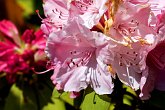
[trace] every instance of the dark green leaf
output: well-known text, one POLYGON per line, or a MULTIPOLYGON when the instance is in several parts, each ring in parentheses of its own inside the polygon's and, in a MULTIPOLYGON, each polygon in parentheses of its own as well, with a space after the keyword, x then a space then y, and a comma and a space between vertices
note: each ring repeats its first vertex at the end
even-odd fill
POLYGON ((37 110, 37 106, 36 105, 29 97, 30 96, 25 97, 23 96, 23 92, 20 88, 15 85, 17 84, 13 84, 13 86, 11 88, 9 95, 6 100, 5 109, 3 110, 37 110))

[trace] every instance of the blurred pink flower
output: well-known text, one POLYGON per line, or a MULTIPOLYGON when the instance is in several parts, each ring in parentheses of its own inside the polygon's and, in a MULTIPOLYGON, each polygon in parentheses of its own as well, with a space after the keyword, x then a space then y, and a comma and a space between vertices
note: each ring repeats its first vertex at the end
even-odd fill
POLYGON ((157 26, 156 31, 157 29, 157 34, 159 41, 155 48, 149 52, 148 57, 147 55, 147 59, 148 73, 149 73, 148 76, 146 83, 142 89, 143 98, 146 99, 146 97, 150 97, 150 91, 151 93, 154 88, 155 88, 162 91, 165 91, 165 72, 164 74, 165 70, 165 18, 164 20, 165 16, 165 11, 162 11, 162 13, 157 15, 157 26))
POLYGON ((0 20, 0 28, 1 32, 5 33, 7 36, 13 39, 14 37, 18 37, 18 33, 19 34, 17 29, 15 25, 10 21, 6 20, 2 20, 1 22, 0 20))
POLYGON ((43 32, 40 30, 33 32, 33 30, 28 30, 28 29, 23 33, 22 37, 19 37, 17 28, 16 27, 13 23, 7 20, 4 20, 0 22, 0 31, 3 35, 1 36, 2 40, 0 42, 1 49, 0 50, 0 73, 5 72, 9 82, 12 82, 16 79, 14 79, 17 74, 31 74, 31 72, 33 72, 34 67, 37 65, 39 61, 43 61, 43 63, 46 63, 45 55, 43 55, 45 46, 45 40, 43 36, 43 32), (39 57, 41 58, 37 60, 35 59, 39 57), (42 59, 41 57, 42 55, 42 59))

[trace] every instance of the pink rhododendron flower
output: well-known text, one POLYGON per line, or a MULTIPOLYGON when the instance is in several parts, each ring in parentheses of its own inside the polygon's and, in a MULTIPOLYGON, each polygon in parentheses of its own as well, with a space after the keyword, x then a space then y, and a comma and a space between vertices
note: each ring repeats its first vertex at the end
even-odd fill
POLYGON ((140 80, 142 75, 141 73, 143 72, 145 66, 145 57, 147 52, 144 52, 146 51, 141 49, 146 47, 140 46, 142 45, 138 42, 133 44, 131 49, 124 46, 120 45, 114 48, 114 50, 112 49, 115 55, 113 62, 111 62, 112 66, 115 70, 117 74, 117 75, 121 81, 125 84, 130 86, 131 87, 136 90, 139 89, 140 80))
MULTIPOLYGON (((149 93, 152 89, 149 84, 151 79, 153 81, 154 71, 150 67, 147 62, 150 62, 149 57, 155 47, 159 42, 164 40, 164 12, 160 7, 164 7, 164 3, 165 2, 161 1, 162 5, 156 1, 152 0, 102 0, 104 1, 96 0, 72 0, 68 1, 62 0, 58 1, 52 0, 44 0, 44 10, 46 18, 43 19, 43 23, 41 26, 47 38, 46 52, 48 56, 53 64, 54 69, 54 73, 51 78, 57 89, 62 89, 62 90, 71 92, 74 97, 74 92, 76 93, 85 88, 89 85, 99 94, 107 94, 112 92, 113 86, 111 77, 115 78, 115 76, 119 77, 120 81, 136 90, 139 89, 141 90, 140 96, 143 100, 149 98, 149 93), (157 11, 161 11, 158 15, 157 11)), ((153 59, 154 62, 158 60, 153 59)))
POLYGON ((100 19, 103 15, 105 11, 107 11, 108 6, 106 6, 106 2, 109 2, 106 0, 102 1, 98 0, 70 0, 72 1, 61 0, 57 1, 53 0, 45 0, 43 5, 44 11, 44 15, 45 13, 46 18, 42 20, 43 24, 42 23, 41 28, 46 35, 49 35, 51 32, 61 30, 59 29, 63 28, 63 25, 67 24, 67 23, 69 19, 73 19, 76 17, 81 18, 78 20, 82 22, 79 23, 86 25, 85 26, 91 29, 92 27, 98 23, 100 19))
POLYGON ((165 11, 162 11, 162 14, 157 15, 157 22, 158 20, 156 28, 157 29, 157 33, 160 38, 160 40, 164 40, 165 38, 165 11))
POLYGON ((57 89, 62 89, 65 91, 74 92, 78 92, 83 89, 84 89, 89 85, 99 94, 110 94, 112 91, 113 86, 111 78, 111 76, 108 71, 104 71, 102 70, 106 70, 107 65, 103 64, 102 59, 100 59, 98 51, 102 48, 101 47, 105 45, 106 41, 105 37, 101 33, 93 32, 93 33, 82 25, 78 24, 78 21, 73 20, 64 28, 60 31, 55 33, 50 34, 50 35, 47 42, 47 47, 46 51, 48 55, 54 64, 54 73, 52 77, 51 78, 57 89))
POLYGON ((165 89, 164 75, 165 63, 165 49, 164 51, 165 45, 165 41, 161 41, 152 51, 150 51, 147 57, 148 74, 148 76, 146 80, 147 80, 142 89, 142 91, 141 95, 143 94, 142 98, 144 99, 148 99, 150 96, 150 92, 155 88, 159 90, 164 91, 165 89))
POLYGON ((149 1, 147 0, 122 0, 125 1, 130 2, 134 4, 145 4, 149 1))
POLYGON ((164 11, 161 11, 161 14, 158 14, 157 17, 157 23, 156 25, 157 35, 159 39, 160 40, 155 48, 150 52, 149 53, 147 57, 147 63, 149 68, 148 72, 149 70, 149 75, 147 79, 146 79, 147 81, 142 90, 142 92, 144 95, 144 97, 142 98, 150 97, 150 92, 155 88, 159 90, 164 91, 165 89, 164 83, 165 85, 164 78, 164 69, 165 53, 164 49, 165 45, 164 41, 165 35, 164 37, 165 33, 165 27, 164 29, 165 22, 164 17, 165 19, 165 15, 164 11))
POLYGON ((123 41, 125 37, 129 37, 129 38, 133 37, 138 36, 142 38, 146 35, 152 33, 150 34, 154 34, 152 29, 149 26, 148 22, 150 13, 150 9, 148 5, 144 6, 135 5, 128 2, 123 2, 125 3, 122 3, 118 9, 118 10, 114 16, 114 21, 111 27, 110 28, 109 33, 108 31, 109 36, 114 37, 112 38, 116 39, 120 41, 123 41), (145 31, 144 29, 145 27, 145 31))
MULTIPOLYGON (((165 35, 164 24, 165 24, 164 19, 165 16, 164 11, 161 11, 161 14, 158 14, 157 17, 157 22, 155 28, 155 29, 157 32, 156 37, 157 35, 158 41, 157 41, 158 43, 154 49, 150 51, 147 57, 148 74, 148 77, 144 80, 146 80, 146 82, 141 89, 142 89, 142 91, 140 95, 144 95, 141 97, 144 99, 148 99, 150 96, 150 94, 154 88, 158 89, 159 90, 163 90, 164 92, 164 83, 165 85, 164 78, 164 51, 165 53, 164 48, 164 33, 165 35)), ((157 8, 156 12, 159 11, 160 11, 160 9, 158 10, 157 8)))
MULTIPOLYGON (((131 47, 120 44, 112 45, 112 44, 105 50, 104 50, 106 54, 101 54, 101 57, 102 55, 104 59, 104 63, 110 65, 113 70, 114 73, 118 73, 116 74, 123 83, 131 87, 132 89, 137 90, 140 88, 142 89, 145 83, 149 73, 148 72, 148 68, 146 65, 146 58, 149 51, 154 48, 154 46, 155 40, 152 40, 152 45, 145 45, 143 44, 139 41, 134 41, 134 43, 131 43, 131 47)), ((140 97, 144 96, 141 93, 140 97)), ((151 38, 155 36, 150 36, 151 38)), ((149 38, 148 42, 150 40, 149 38)))
POLYGON ((40 30, 34 33, 32 30, 27 30, 23 33, 22 37, 19 37, 17 28, 16 27, 12 22, 5 20, 0 22, 2 23, 5 21, 6 24, 0 25, 0 32, 2 32, 3 36, 0 36, 3 39, 0 42, 1 49, 0 50, 0 73, 5 72, 9 82, 13 83, 15 80, 17 74, 31 74, 32 71, 33 73, 33 68, 37 65, 39 66, 38 62, 41 61, 43 61, 43 63, 46 63, 46 61, 45 57, 42 57, 42 59, 36 60, 37 55, 38 56, 40 56, 44 53, 45 43, 46 43, 44 38, 43 36, 43 32, 40 30), (15 38, 17 38, 18 39, 16 40, 21 42, 16 42, 15 38), (14 34, 10 34, 13 33, 13 29, 15 33, 14 34), (7 29, 8 26, 11 29, 7 29), (5 32, 3 28, 4 28, 6 29, 5 32), (10 27, 11 25, 13 27, 10 27))
POLYGON ((90 29, 99 22, 100 19, 107 10, 108 8, 109 7, 105 4, 109 1, 107 0, 71 0, 71 4, 70 9, 71 15, 74 16, 79 15, 83 21, 83 24, 90 29))
POLYGON ((106 57, 105 60, 107 64, 111 65, 113 69, 117 74, 117 75, 122 82, 127 85, 131 87, 135 90, 140 89, 138 88, 143 88, 143 85, 146 81, 146 79, 148 75, 146 63, 146 59, 148 52, 152 50, 155 46, 157 42, 157 39, 156 32, 150 27, 149 22, 150 9, 149 5, 138 4, 138 5, 133 4, 130 2, 122 2, 119 6, 119 7, 112 19, 110 18, 106 24, 110 25, 105 31, 108 36, 116 43, 116 46, 112 46, 110 45, 107 51, 108 52, 106 57))
POLYGON ((56 0, 45 0, 43 5, 44 13, 46 17, 46 18, 42 20, 43 24, 42 23, 41 28, 44 32, 44 33, 48 34, 53 31, 57 31, 63 27, 63 25, 67 23, 69 15, 69 12, 67 8, 67 2, 64 0, 54 1, 56 0))

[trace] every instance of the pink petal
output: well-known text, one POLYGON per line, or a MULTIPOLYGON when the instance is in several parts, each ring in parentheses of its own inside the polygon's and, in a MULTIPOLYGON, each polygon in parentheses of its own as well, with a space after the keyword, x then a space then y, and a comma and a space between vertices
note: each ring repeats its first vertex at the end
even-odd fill
POLYGON ((24 42, 28 44, 31 44, 32 42, 35 38, 33 30, 30 30, 29 29, 25 30, 25 31, 22 36, 23 37, 21 37, 24 42))
POLYGON ((105 12, 106 12, 108 8, 105 4, 106 4, 107 0, 96 0, 92 2, 90 0, 88 1, 79 1, 73 0, 70 5, 71 5, 70 8, 71 17, 77 16, 82 17, 80 18, 84 21, 82 23, 88 28, 90 29, 99 22, 100 19, 105 12))
MULTIPOLYGON (((66 24, 69 16, 69 11, 67 9, 67 2, 64 0, 58 0, 60 1, 52 0, 46 0, 44 4, 43 5, 44 13, 47 18, 42 21, 46 26, 47 27, 56 27, 57 29, 63 27, 64 24, 66 24)), ((48 29, 49 31, 49 28, 48 29)))
POLYGON ((58 32, 53 33, 49 36, 47 44, 47 50, 48 55, 52 62, 54 62, 54 73, 52 77, 51 78, 56 86, 57 89, 64 89, 64 91, 71 91, 69 92, 75 91, 77 92, 81 90, 86 88, 90 84, 98 94, 108 94, 112 92, 113 84, 112 85, 111 75, 103 72, 106 65, 107 64, 100 63, 103 61, 96 57, 95 53, 96 49, 96 48, 104 46, 107 42, 104 35, 100 33, 93 33, 85 27, 81 25, 76 21, 77 22, 73 21, 72 22, 60 31, 58 32))
POLYGON ((15 25, 10 21, 6 20, 2 20, 1 22, 0 20, 0 31, 7 36, 11 38, 19 36, 18 35, 18 31, 15 25))
POLYGON ((8 37, 12 39, 15 43, 16 44, 19 46, 21 45, 21 42, 19 36, 18 31, 15 25, 10 21, 6 20, 2 20, 1 22, 0 20, 0 32, 1 32, 8 37))
POLYGON ((147 68, 144 72, 143 70, 142 77, 140 82, 140 86, 141 92, 139 96, 142 100, 146 100, 150 98, 151 96, 151 94, 150 94, 154 88, 155 86, 155 81, 156 77, 155 70, 151 68, 149 69, 147 68))

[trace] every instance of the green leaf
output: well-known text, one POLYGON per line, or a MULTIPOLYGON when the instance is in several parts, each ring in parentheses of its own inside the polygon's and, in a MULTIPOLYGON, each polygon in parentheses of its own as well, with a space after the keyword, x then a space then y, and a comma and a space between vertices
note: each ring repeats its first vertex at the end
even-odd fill
POLYGON ((13 86, 12 86, 8 96, 6 100, 5 106, 4 110, 37 110, 36 104, 34 103, 33 102, 27 95, 27 97, 23 97, 23 91, 17 86, 15 85, 17 84, 13 84, 13 86))
POLYGON ((70 99, 70 94, 66 92, 62 93, 62 95, 60 96, 60 100, 61 99, 67 103, 73 106, 74 105, 74 101, 71 97, 70 99))
POLYGON ((55 89, 53 91, 52 97, 55 99, 59 99, 73 106, 74 104, 74 100, 70 98, 70 94, 68 92, 64 92, 60 93, 55 89))
POLYGON ((60 93, 54 88, 52 95, 53 98, 59 98, 61 94, 62 93, 60 93))
POLYGON ((134 100, 138 100, 138 97, 134 90, 129 87, 125 85, 123 85, 123 88, 126 88, 126 91, 124 95, 123 96, 123 104, 125 104, 129 106, 133 106, 132 105, 134 101, 134 100))
POLYGON ((61 110, 66 110, 65 107, 65 103, 61 100, 56 98, 52 98, 52 102, 47 104, 48 105, 44 106, 45 107, 41 110, 56 110, 54 109, 61 110))
POLYGON ((110 102, 103 100, 100 96, 99 98, 99 94, 98 96, 95 92, 90 92, 92 93, 87 93, 89 94, 85 95, 84 100, 81 106, 81 109, 84 110, 90 110, 88 109, 93 110, 109 110, 110 106, 110 102))
POLYGON ((137 96, 136 92, 132 89, 130 89, 132 88, 123 84, 123 88, 126 88, 126 91, 137 97, 137 96))
POLYGON ((16 0, 18 4, 23 10, 24 12, 24 16, 28 17, 30 14, 34 13, 34 0, 16 0))
POLYGON ((123 104, 125 104, 131 106, 132 105, 133 97, 132 97, 128 95, 124 95, 123 98, 123 104))
POLYGON ((6 100, 5 109, 6 110, 41 110, 50 103, 54 103, 53 102, 51 99, 52 93, 52 89, 50 89, 46 83, 46 81, 42 79, 42 81, 34 82, 33 84, 29 84, 26 82, 22 81, 18 83, 13 85, 10 90, 9 94, 6 100))

